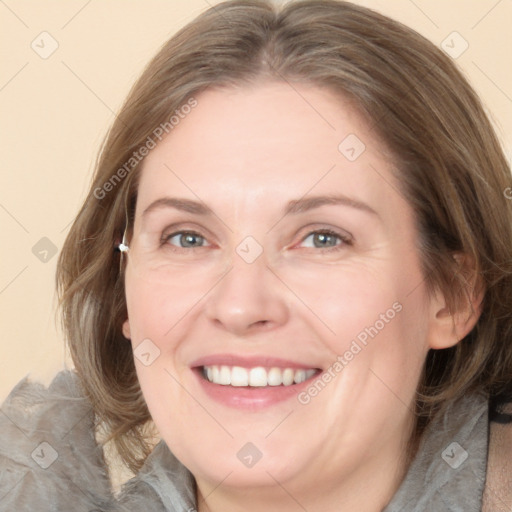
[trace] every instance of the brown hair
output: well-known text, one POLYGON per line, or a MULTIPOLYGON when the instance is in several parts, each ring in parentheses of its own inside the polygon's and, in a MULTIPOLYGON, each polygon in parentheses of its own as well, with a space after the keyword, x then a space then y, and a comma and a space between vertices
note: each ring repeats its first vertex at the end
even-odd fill
POLYGON ((404 194, 416 212, 425 278, 430 290, 441 289, 452 312, 462 309, 470 288, 471 274, 453 256, 456 252, 468 256, 485 292, 482 312, 475 329, 453 348, 429 352, 417 397, 418 433, 442 405, 476 388, 495 395, 512 391, 512 208, 504 193, 511 185, 510 171, 499 142, 476 94, 448 57, 418 33, 382 15, 347 2, 332 0, 293 1, 280 9, 265 0, 233 0, 213 6, 173 36, 156 55, 133 88, 103 144, 91 189, 68 235, 59 259, 57 279, 63 322, 74 364, 99 419, 128 467, 137 471, 150 450, 145 429, 151 420, 137 380, 131 346, 120 330, 127 316, 122 269, 114 244, 133 215, 136 199, 140 155, 157 128, 169 122, 169 116, 209 86, 254 84, 262 79, 304 83, 325 87, 350 99, 370 121, 376 137, 380 137, 395 158, 398 177, 404 194))

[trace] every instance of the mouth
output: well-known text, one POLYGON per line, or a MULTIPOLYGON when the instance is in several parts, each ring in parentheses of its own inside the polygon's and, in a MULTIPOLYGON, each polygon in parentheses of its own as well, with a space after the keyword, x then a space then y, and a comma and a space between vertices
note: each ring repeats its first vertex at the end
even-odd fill
POLYGON ((295 399, 301 391, 311 384, 323 370, 318 367, 310 366, 304 362, 290 360, 261 355, 216 354, 197 359, 190 366, 204 395, 218 403, 231 408, 257 411, 295 399))
POLYGON ((255 388, 274 387, 288 387, 300 384, 312 378, 322 371, 317 368, 312 368, 268 367, 258 366, 249 368, 240 366, 218 365, 206 365, 199 367, 201 376, 210 383, 223 386, 255 388))

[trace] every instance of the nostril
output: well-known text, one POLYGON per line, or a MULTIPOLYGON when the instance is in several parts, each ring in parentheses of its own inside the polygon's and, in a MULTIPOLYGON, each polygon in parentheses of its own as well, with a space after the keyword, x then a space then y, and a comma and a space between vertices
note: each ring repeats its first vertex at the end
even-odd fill
POLYGON ((269 322, 268 320, 261 320, 259 321, 253 322, 250 326, 250 327, 265 326, 270 323, 269 322))

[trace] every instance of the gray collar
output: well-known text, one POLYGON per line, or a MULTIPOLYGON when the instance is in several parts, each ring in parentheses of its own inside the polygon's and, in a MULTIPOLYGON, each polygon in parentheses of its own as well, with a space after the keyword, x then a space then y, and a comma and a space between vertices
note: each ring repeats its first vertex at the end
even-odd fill
MULTIPOLYGON (((488 441, 488 400, 484 394, 478 393, 466 396, 449 406, 444 414, 433 421, 426 431, 417 454, 397 492, 383 512, 427 512, 443 510, 454 512, 480 512, 486 473, 488 441)), ((148 497, 162 504, 156 508, 151 508, 151 512, 197 511, 195 481, 192 475, 172 454, 163 441, 158 444, 139 473, 124 487, 120 500, 127 510, 135 510, 138 506, 142 510, 148 510, 148 497)))
POLYGON ((401 485, 391 501, 383 512, 426 512, 443 510, 453 512, 480 512, 486 475, 488 440, 488 399, 484 394, 476 393, 464 397, 451 405, 442 416, 434 420, 425 433, 421 446, 401 485))

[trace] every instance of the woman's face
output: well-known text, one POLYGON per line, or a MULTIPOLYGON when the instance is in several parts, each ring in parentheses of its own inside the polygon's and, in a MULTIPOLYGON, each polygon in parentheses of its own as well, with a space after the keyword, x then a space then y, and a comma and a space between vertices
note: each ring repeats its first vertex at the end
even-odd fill
POLYGON ((401 196, 382 147, 365 121, 345 101, 318 87, 264 82, 251 88, 209 90, 196 97, 198 104, 144 160, 126 275, 128 318, 123 331, 134 347, 137 373, 148 407, 164 441, 200 482, 226 486, 274 485, 303 490, 351 478, 368 469, 398 471, 397 455, 402 453, 410 431, 415 392, 432 334, 431 309, 421 268, 412 208, 401 196))

